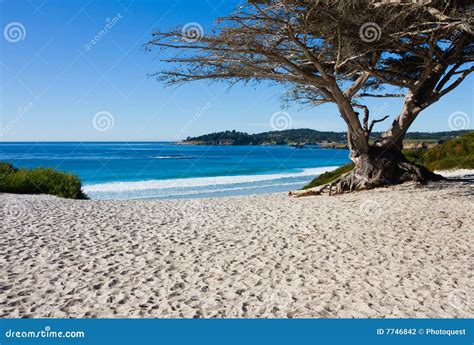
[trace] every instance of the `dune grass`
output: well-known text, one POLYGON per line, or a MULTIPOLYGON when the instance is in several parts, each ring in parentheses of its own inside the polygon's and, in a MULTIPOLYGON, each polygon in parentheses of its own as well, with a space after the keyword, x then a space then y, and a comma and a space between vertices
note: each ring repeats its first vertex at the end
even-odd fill
POLYGON ((65 198, 78 199, 88 199, 81 189, 81 181, 74 175, 67 173, 58 172, 51 168, 17 169, 8 163, 0 162, 0 192, 6 193, 25 194, 49 194, 65 198))

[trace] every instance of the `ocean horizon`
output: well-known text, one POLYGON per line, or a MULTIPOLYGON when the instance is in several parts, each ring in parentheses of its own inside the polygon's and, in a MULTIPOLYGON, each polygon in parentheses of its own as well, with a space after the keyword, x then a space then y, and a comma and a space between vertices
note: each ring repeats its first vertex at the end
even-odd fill
POLYGON ((19 168, 51 167, 57 170, 74 174, 81 179, 84 192, 92 199, 147 199, 212 197, 280 192, 301 188, 319 174, 349 162, 347 150, 321 148, 316 145, 309 145, 302 149, 284 145, 256 146, 217 146, 185 145, 170 141, 113 141, 67 142, 63 141, 35 142, 18 142, 0 142, 0 160, 8 162, 19 168))

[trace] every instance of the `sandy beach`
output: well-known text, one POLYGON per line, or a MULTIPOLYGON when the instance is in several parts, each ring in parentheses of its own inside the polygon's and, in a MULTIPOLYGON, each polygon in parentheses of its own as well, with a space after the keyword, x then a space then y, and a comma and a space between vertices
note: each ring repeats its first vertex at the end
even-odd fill
POLYGON ((405 185, 345 195, 293 198, 280 194, 205 199, 121 201, 68 200, 50 196, 0 194, 0 219, 2 226, 0 245, 0 317, 6 317, 260 317, 372 318, 376 317, 445 318, 474 317, 473 242, 474 183, 466 180, 444 182, 423 186, 405 185))

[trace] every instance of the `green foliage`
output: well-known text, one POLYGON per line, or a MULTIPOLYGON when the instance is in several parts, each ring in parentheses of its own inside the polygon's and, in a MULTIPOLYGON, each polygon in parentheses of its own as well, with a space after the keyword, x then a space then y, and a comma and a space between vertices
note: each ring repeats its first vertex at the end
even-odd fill
POLYGON ((451 158, 441 159, 437 161, 431 163, 426 166, 431 170, 439 170, 462 169, 470 169, 474 168, 474 153, 473 155, 465 156, 455 159, 451 158))
POLYGON ((65 198, 80 199, 88 199, 81 189, 81 181, 74 175, 67 173, 58 172, 51 168, 17 169, 8 163, 0 162, 0 192, 22 194, 50 194, 65 198))
POLYGON ((344 141, 346 137, 346 133, 326 132, 322 132, 310 129, 289 129, 291 130, 274 131, 255 134, 250 134, 242 132, 232 131, 228 131, 213 133, 196 137, 188 137, 184 142, 198 143, 208 145, 258 145, 267 144, 284 145, 294 143, 316 144, 322 141, 344 141))
POLYGON ((418 149, 410 150, 403 150, 403 153, 407 159, 411 162, 419 164, 421 164, 423 157, 427 150, 428 149, 422 148, 418 149))
POLYGON ((246 133, 233 130, 232 131, 228 131, 213 133, 208 134, 197 137, 191 138, 193 137, 189 137, 184 141, 196 141, 211 145, 218 145, 223 144, 226 142, 231 141, 233 145, 247 145, 252 143, 252 136, 246 133))
POLYGON ((294 143, 317 144, 321 142, 328 141, 333 141, 337 142, 346 141, 347 135, 346 133, 330 132, 323 132, 310 129, 291 129, 287 130, 266 132, 258 134, 254 134, 255 142, 260 144, 263 143, 268 143, 287 144, 294 143))
POLYGON ((350 171, 354 168, 354 163, 349 163, 351 164, 344 165, 332 171, 326 172, 320 175, 311 181, 310 183, 303 187, 303 189, 306 189, 316 187, 330 182, 333 181, 342 175, 350 171))
POLYGON ((428 132, 408 132, 405 136, 405 140, 445 140, 455 138, 461 136, 470 132, 469 130, 458 130, 454 131, 445 131, 432 133, 428 132))
POLYGON ((9 163, 3 162, 0 161, 0 178, 8 174, 15 172, 16 169, 9 163))
MULTIPOLYGON (((266 144, 283 145, 296 143, 303 144, 318 144, 324 142, 333 142, 345 144, 347 139, 347 134, 344 132, 324 132, 311 129, 289 129, 287 130, 266 132, 255 134, 250 134, 233 130, 213 133, 195 137, 188 137, 183 143, 189 143, 207 145, 259 145, 266 144)), ((454 131, 450 132, 441 132, 433 133, 415 132, 407 134, 407 139, 424 140, 437 140, 457 137, 462 134, 466 133, 466 131, 454 131)), ((373 133, 374 136, 378 136, 382 133, 373 133)))
POLYGON ((458 138, 447 141, 430 149, 406 150, 404 152, 405 156, 411 161, 424 166, 431 170, 435 170, 458 169, 463 168, 470 169, 474 168, 474 132, 472 131, 463 135, 458 138))
MULTIPOLYGON (((470 169, 474 169, 474 132, 472 131, 463 135, 458 138, 447 141, 430 149, 404 150, 404 154, 407 159, 412 162, 424 166, 433 171, 436 170, 461 169, 461 168, 470 169)), ((319 186, 330 182, 336 179, 345 173, 353 169, 354 165, 352 163, 340 167, 333 171, 324 173, 314 179, 302 189, 306 189, 319 186)))

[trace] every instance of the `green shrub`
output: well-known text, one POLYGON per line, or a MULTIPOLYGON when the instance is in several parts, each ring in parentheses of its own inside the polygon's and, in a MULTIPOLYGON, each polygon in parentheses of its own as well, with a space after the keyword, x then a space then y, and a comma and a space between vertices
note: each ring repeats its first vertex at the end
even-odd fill
POLYGON ((58 172, 51 168, 19 169, 14 168, 11 164, 0 162, 0 192, 22 194, 50 194, 65 198, 80 199, 88 199, 81 189, 81 181, 74 175, 67 173, 58 172))
POLYGON ((7 175, 16 171, 16 169, 9 163, 1 162, 0 160, 0 184, 1 182, 3 177, 7 175))
POLYGON ((410 162, 418 164, 422 164, 423 157, 424 155, 427 151, 427 149, 423 148, 419 148, 421 149, 408 150, 410 149, 404 150, 403 149, 403 153, 405 156, 410 162))
POLYGON ((426 165, 427 168, 433 171, 438 170, 462 169, 470 169, 474 168, 474 154, 469 155, 454 157, 450 157, 434 161, 427 164, 426 165))
POLYGON ((303 187, 303 189, 306 189, 316 187, 330 182, 336 179, 342 175, 350 171, 354 168, 354 164, 350 162, 350 164, 345 165, 338 168, 332 171, 326 172, 320 175, 311 181, 310 183, 303 187))
MULTIPOLYGON (((474 169, 474 131, 464 134, 458 138, 447 141, 430 149, 403 150, 403 153, 409 161, 424 166, 432 171, 436 170, 463 169, 474 169)), ((320 175, 307 184, 303 189, 313 188, 333 181, 345 173, 353 169, 354 165, 351 163, 340 167, 333 171, 327 172, 320 175)))
POLYGON ((470 169, 474 168, 474 132, 469 132, 455 139, 452 139, 434 147, 429 149, 408 150, 404 150, 405 155, 410 161, 424 166, 431 170, 437 170, 458 169, 463 168, 470 169))

